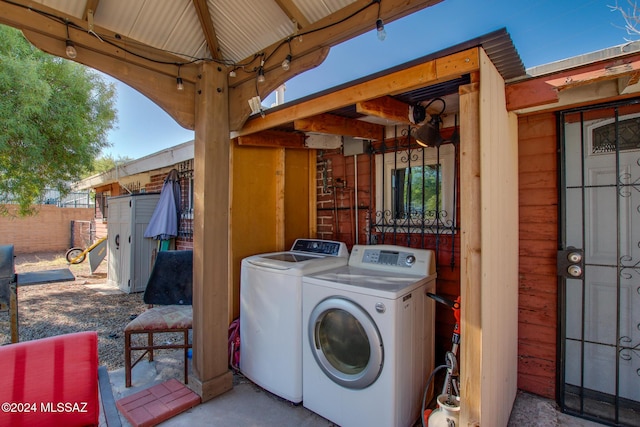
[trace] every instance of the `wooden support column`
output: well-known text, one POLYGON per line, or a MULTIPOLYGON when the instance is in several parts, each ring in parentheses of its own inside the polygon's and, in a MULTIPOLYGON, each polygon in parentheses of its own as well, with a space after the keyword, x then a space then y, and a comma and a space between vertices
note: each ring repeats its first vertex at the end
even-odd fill
POLYGON ((460 151, 461 181, 460 196, 461 236, 461 353, 460 357, 461 385, 461 426, 506 426, 517 391, 518 275, 518 148, 516 115, 507 112, 504 81, 483 50, 479 48, 480 72, 473 76, 472 83, 460 88, 461 140, 460 151))
POLYGON ((193 290, 193 375, 189 380, 189 386, 205 401, 232 389, 232 375, 228 368, 227 354, 229 275, 230 254, 229 241, 230 182, 229 151, 230 141, 228 92, 226 71, 216 64, 204 63, 201 68, 200 79, 196 86, 195 105, 196 116, 194 158, 194 226, 193 249, 194 253, 193 290))
POLYGON ((461 268, 461 349, 459 362, 461 379, 461 412, 460 416, 461 426, 475 426, 480 424, 481 359, 482 355, 481 350, 482 340, 480 301, 481 265, 481 240, 480 169, 479 84, 475 73, 475 82, 459 88, 460 118, 460 164, 461 268))

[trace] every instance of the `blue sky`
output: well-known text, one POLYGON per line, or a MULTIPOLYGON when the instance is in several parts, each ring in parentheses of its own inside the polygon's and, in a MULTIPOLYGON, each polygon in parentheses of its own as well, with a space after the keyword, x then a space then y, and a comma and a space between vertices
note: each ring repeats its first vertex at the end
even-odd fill
MULTIPOLYGON (((622 44, 630 37, 623 28, 624 22, 620 12, 613 11, 607 6, 617 4, 615 0, 445 0, 439 4, 385 25, 387 36, 383 42, 378 40, 373 30, 354 39, 332 48, 328 57, 322 65, 290 80, 286 85, 285 100, 290 101, 365 76, 466 41, 501 28, 507 28, 526 68, 544 64, 622 44)), ((138 158, 193 139, 193 132, 183 128, 147 98, 122 83, 117 82, 118 99, 116 104, 119 118, 117 128, 110 133, 109 141, 114 145, 104 152, 115 157, 138 158)), ((262 102, 267 106, 275 101, 271 95, 262 102)), ((628 7, 627 0, 618 0, 621 6, 628 7)))

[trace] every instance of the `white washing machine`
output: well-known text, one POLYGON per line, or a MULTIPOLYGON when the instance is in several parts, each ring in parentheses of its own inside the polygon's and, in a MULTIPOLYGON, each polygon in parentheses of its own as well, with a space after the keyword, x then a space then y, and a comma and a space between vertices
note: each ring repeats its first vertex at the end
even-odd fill
POLYGON ((433 368, 435 304, 432 299, 426 296, 427 292, 435 293, 435 261, 433 251, 386 245, 365 246, 356 244, 352 249, 348 265, 305 276, 303 280, 303 406, 343 427, 358 426, 410 426, 419 418, 424 387, 433 368))
POLYGON ((267 390, 283 398, 295 403, 302 401, 302 309, 301 305, 302 293, 302 275, 348 264, 348 249, 344 243, 332 241, 309 239, 298 239, 294 243, 290 251, 253 255, 242 260, 241 267, 240 304, 240 337, 241 341, 240 362, 240 370, 247 378, 267 390))

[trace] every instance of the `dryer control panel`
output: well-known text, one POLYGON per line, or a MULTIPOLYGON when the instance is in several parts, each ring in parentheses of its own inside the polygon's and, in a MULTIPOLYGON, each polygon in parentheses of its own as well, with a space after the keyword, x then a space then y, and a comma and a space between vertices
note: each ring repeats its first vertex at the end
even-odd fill
POLYGON ((350 266, 393 272, 428 276, 436 272, 434 252, 430 250, 412 248, 393 245, 354 245, 352 249, 349 261, 350 266))
POLYGON ((394 251, 390 250, 366 249, 363 256, 363 263, 368 263, 401 267, 410 268, 415 263, 416 259, 415 254, 408 252, 394 251))

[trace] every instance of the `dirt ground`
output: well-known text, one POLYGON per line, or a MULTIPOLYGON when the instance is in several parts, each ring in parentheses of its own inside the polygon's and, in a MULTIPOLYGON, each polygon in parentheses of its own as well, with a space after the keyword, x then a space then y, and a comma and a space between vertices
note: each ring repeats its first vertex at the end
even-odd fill
MULTIPOLYGON (((107 276, 107 259, 103 260, 94 274, 91 274, 88 260, 76 265, 68 265, 63 253, 17 254, 15 258, 15 270, 18 275, 28 272, 68 268, 76 278, 72 281, 24 286, 18 286, 18 321, 19 341, 25 341, 78 331, 94 330, 98 332, 100 363, 106 365, 110 371, 124 366, 124 328, 131 319, 145 310, 146 306, 142 300, 142 293, 130 294, 124 293, 115 288, 106 288, 107 276)), ((11 343, 11 330, 9 312, 3 310, 0 314, 0 345, 11 343)))
POLYGON ((90 269, 88 260, 84 260, 82 263, 69 265, 63 252, 40 252, 42 253, 22 254, 15 254, 15 264, 16 274, 37 271, 69 268, 76 278, 75 284, 95 284, 106 283, 107 279, 107 258, 104 259, 92 275, 90 269))

